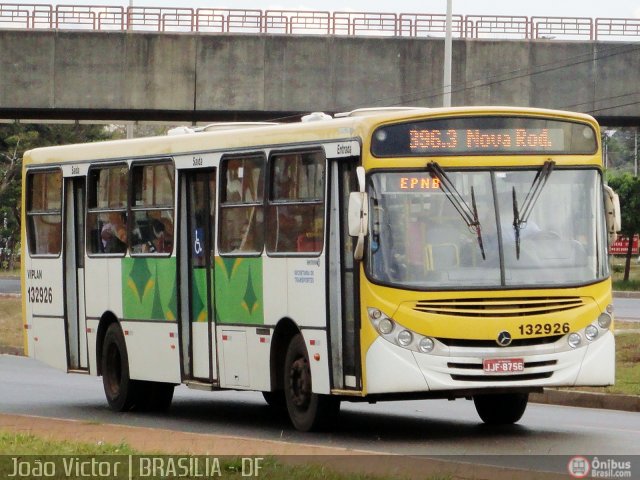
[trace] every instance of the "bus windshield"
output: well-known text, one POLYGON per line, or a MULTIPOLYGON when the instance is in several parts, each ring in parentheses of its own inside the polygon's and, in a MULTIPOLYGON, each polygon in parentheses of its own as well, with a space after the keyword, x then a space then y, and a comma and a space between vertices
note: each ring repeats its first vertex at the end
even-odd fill
POLYGON ((597 169, 566 169, 546 164, 542 167, 506 170, 460 170, 375 172, 370 176, 368 184, 370 203, 370 234, 367 258, 367 271, 370 278, 380 283, 414 289, 461 288, 518 288, 586 284, 606 277, 608 273, 601 176, 597 169))

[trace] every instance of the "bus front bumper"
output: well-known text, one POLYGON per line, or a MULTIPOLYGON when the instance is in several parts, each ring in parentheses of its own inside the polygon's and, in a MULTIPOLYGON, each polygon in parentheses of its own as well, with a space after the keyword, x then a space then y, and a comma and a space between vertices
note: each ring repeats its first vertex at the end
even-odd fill
POLYGON ((403 348, 382 338, 375 339, 366 355, 366 380, 365 387, 367 394, 376 394, 412 392, 470 390, 500 388, 524 388, 613 385, 615 378, 615 342, 613 332, 607 331, 598 338, 575 349, 569 348, 564 337, 552 344, 529 347, 502 347, 490 348, 450 347, 447 355, 425 354, 403 348), (524 359, 524 370, 516 373, 488 374, 483 369, 483 361, 489 359, 524 359))

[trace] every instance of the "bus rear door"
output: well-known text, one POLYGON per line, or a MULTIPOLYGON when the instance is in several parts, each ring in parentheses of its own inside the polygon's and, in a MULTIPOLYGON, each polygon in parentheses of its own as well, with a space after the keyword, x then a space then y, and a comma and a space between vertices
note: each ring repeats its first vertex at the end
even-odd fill
POLYGON ((64 270, 66 338, 69 370, 88 370, 88 363, 85 305, 84 261, 85 253, 84 243, 85 193, 85 181, 84 177, 65 178, 64 245, 64 270))
POLYGON ((185 379, 211 383, 216 382, 218 377, 215 353, 215 333, 213 292, 214 240, 213 235, 215 222, 216 200, 216 169, 198 169, 185 172, 181 180, 180 214, 181 234, 179 259, 180 263, 180 279, 183 295, 180 318, 182 368, 185 379), (185 287, 188 293, 184 295, 185 287))

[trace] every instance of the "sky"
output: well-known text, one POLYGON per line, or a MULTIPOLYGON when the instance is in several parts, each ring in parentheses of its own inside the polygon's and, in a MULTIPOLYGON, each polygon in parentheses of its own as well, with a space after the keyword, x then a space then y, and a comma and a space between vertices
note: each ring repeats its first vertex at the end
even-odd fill
MULTIPOLYGON (((132 0, 134 6, 211 8, 272 9, 376 12, 403 13, 446 13, 447 0, 281 0, 132 0)), ((506 15, 543 16, 627 18, 640 18, 640 0, 536 0, 532 1, 512 0, 453 0, 453 14, 468 15, 506 15)), ((130 0, 63 0, 56 2, 49 0, 8 0, 0 0, 0 4, 5 3, 84 5, 109 5, 128 6, 130 0)))

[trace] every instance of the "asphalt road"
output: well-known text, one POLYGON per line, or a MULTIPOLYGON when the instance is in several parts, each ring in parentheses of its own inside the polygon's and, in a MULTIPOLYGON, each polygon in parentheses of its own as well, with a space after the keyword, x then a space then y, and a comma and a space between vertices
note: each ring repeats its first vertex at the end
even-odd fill
POLYGON ((20 293, 21 286, 20 285, 20 279, 11 277, 4 278, 0 278, 0 293, 9 293, 13 294, 20 293))
POLYGON ((177 387, 171 411, 163 415, 144 413, 114 413, 109 410, 103 395, 101 378, 68 374, 54 370, 32 359, 0 355, 0 412, 82 420, 105 423, 162 428, 179 431, 228 435, 409 455, 445 456, 449 459, 463 460, 471 463, 494 464, 505 466, 529 466, 538 470, 565 472, 568 458, 574 455, 621 456, 638 455, 640 442, 640 417, 637 413, 544 405, 530 404, 519 425, 491 428, 481 423, 471 401, 407 401, 370 404, 343 403, 339 424, 330 433, 303 433, 295 431, 286 420, 276 416, 263 400, 261 394, 253 392, 203 392, 190 390, 183 386, 177 387))
POLYGON ((640 298, 625 298, 615 297, 613 302, 614 308, 614 314, 616 319, 628 320, 635 321, 640 321, 640 298))

